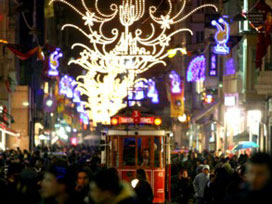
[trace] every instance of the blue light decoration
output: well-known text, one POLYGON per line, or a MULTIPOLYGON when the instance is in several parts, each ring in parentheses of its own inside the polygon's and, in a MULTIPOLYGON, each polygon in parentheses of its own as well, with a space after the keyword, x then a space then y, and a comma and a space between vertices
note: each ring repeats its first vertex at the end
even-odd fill
POLYGON ((134 89, 133 91, 129 91, 128 95, 129 105, 129 106, 133 106, 135 102, 136 101, 140 101, 145 99, 146 98, 150 98, 152 103, 154 104, 158 104, 159 103, 159 99, 158 92, 156 88, 155 81, 151 79, 150 79, 146 81, 140 81, 135 84, 134 89))
POLYGON ((210 23, 214 26, 216 26, 217 30, 216 34, 215 35, 215 40, 217 44, 214 48, 213 52, 216 54, 225 55, 225 54, 229 54, 230 50, 230 49, 227 45, 228 39, 229 41, 230 30, 229 23, 224 20, 223 18, 219 18, 219 20, 217 21, 214 20, 210 23), (224 25, 224 28, 221 26, 224 25))
POLYGON ((148 83, 148 90, 147 97, 150 98, 151 98, 152 103, 156 104, 160 103, 159 102, 158 92, 156 88, 155 81, 151 79, 149 79, 147 83, 148 83))
POLYGON ((200 55, 192 59, 188 67, 187 74, 187 80, 188 82, 203 81, 205 80, 206 61, 206 59, 204 55, 200 55))
POLYGON ((235 62, 233 58, 229 58, 225 63, 225 73, 223 74, 228 75, 232 75, 236 73, 236 71, 235 62))
POLYGON ((75 89, 74 91, 73 98, 73 102, 76 103, 80 103, 81 102, 80 97, 80 91, 79 91, 75 89))
POLYGON ((49 60, 49 64, 50 70, 49 68, 48 75, 51 76, 58 76, 59 74, 58 68, 59 66, 59 58, 63 57, 63 53, 62 52, 61 53, 59 48, 55 48, 57 49, 52 53, 50 55, 49 60))
POLYGON ((180 87, 181 81, 180 76, 178 75, 176 71, 172 70, 169 76, 169 77, 171 80, 171 92, 174 93, 181 93, 181 85, 180 87))
POLYGON ((59 93, 60 95, 64 95, 68 98, 72 99, 74 97, 74 93, 75 81, 73 77, 66 75, 62 77, 59 83, 59 93))
POLYGON ((209 72, 209 76, 217 76, 217 56, 215 54, 211 54, 210 63, 209 72))

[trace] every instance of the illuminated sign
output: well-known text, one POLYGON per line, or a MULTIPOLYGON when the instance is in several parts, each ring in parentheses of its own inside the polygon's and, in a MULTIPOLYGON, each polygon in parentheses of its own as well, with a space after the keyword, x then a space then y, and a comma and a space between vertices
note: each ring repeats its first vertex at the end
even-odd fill
POLYGON ((151 79, 148 80, 144 79, 140 79, 140 81, 136 82, 136 83, 132 91, 129 91, 128 95, 129 105, 129 106, 133 106, 135 103, 135 101, 138 102, 145 99, 146 98, 150 98, 152 103, 154 104, 158 104, 159 102, 158 90, 157 92, 155 81, 151 79))
POLYGON ((60 95, 64 95, 68 98, 73 98, 74 94, 74 88, 75 84, 74 86, 75 80, 73 79, 74 78, 67 75, 66 75, 62 77, 59 83, 59 93, 60 95))
POLYGON ((233 58, 229 58, 225 63, 225 73, 223 74, 228 75, 232 75, 236 73, 236 69, 235 62, 233 58))
POLYGON ((59 48, 57 48, 54 52, 50 54, 49 60, 49 64, 50 70, 49 68, 48 75, 51 76, 58 76, 59 74, 58 68, 59 66, 59 58, 63 57, 63 53, 62 52, 61 53, 59 48))
POLYGON ((217 56, 215 54, 211 54, 210 63, 209 72, 209 76, 217 76, 217 56))
POLYGON ((224 100, 224 105, 229 107, 234 106, 238 105, 237 104, 238 95, 237 94, 235 95, 225 95, 224 100))
POLYGON ((191 61, 188 68, 187 73, 187 80, 188 82, 203 81, 205 80, 206 61, 206 59, 204 55, 200 55, 202 56, 198 56, 191 60, 191 61))
POLYGON ((227 45, 228 39, 229 41, 229 36, 230 32, 229 23, 228 23, 222 18, 221 18, 217 21, 214 20, 210 23, 214 26, 216 26, 217 30, 216 34, 215 35, 215 40, 217 44, 216 45, 214 48, 213 52, 217 54, 223 54, 221 55, 228 54, 229 54, 230 50, 228 46, 227 45), (221 26, 224 25, 224 27, 221 26))
MULTIPOLYGON (((118 124, 134 124, 134 119, 133 117, 121 116, 116 116, 118 117, 113 117, 112 120, 115 119, 113 120, 117 119, 118 121, 117 125, 118 124)), ((142 124, 153 125, 156 119, 156 121, 159 121, 157 120, 162 118, 154 117, 140 117, 140 122, 138 123, 142 124)))
POLYGON ((172 70, 169 76, 169 77, 171 80, 171 92, 174 93, 181 93, 181 80, 180 76, 175 72, 177 71, 172 70))

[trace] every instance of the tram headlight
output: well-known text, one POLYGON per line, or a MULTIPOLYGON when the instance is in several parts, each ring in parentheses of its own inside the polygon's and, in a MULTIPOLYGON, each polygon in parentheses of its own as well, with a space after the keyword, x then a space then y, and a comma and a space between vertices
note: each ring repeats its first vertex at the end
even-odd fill
POLYGON ((111 118, 111 125, 116 126, 114 125, 118 125, 118 119, 116 118, 111 118))
POLYGON ((131 185, 134 189, 136 187, 139 181, 138 179, 134 179, 131 181, 131 185))
POLYGON ((162 119, 160 118, 155 118, 154 121, 154 125, 159 126, 162 124, 162 119))

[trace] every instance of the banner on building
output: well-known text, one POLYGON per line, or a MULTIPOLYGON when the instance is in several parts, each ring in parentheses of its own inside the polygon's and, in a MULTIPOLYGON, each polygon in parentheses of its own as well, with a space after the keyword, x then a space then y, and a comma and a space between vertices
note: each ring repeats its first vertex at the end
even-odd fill
POLYGON ((180 92, 175 92, 171 91, 170 105, 171 117, 178 117, 183 115, 184 113, 184 80, 181 80, 180 87, 180 92))

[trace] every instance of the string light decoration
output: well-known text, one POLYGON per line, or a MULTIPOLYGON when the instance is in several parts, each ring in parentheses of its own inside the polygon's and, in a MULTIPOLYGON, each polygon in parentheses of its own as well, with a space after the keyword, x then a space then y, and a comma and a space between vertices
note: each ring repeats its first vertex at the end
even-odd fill
MULTIPOLYGON (((198 10, 208 7, 218 10, 216 6, 212 4, 201 5, 185 15, 181 15, 185 8, 187 1, 183 0, 179 11, 173 15, 173 6, 171 0, 168 0, 169 8, 168 12, 157 17, 157 9, 154 5, 147 8, 145 0, 123 0, 120 5, 113 3, 110 6, 111 14, 106 14, 101 11, 98 6, 99 0, 95 0, 95 8, 91 11, 84 0, 80 0, 85 11, 81 11, 66 0, 51 0, 49 4, 56 2, 60 2, 65 4, 76 12, 81 17, 88 31, 74 24, 65 24, 62 29, 69 28, 73 28, 77 30, 85 36, 90 41, 90 45, 86 45, 81 43, 76 43, 72 45, 72 49, 79 46, 83 49, 80 53, 80 57, 69 62, 69 64, 73 63, 79 65, 87 71, 86 75, 82 75, 77 78, 77 88, 82 95, 86 95, 88 98, 86 105, 90 110, 89 114, 94 123, 110 124, 110 117, 126 106, 125 98, 128 96, 127 90, 134 85, 138 75, 146 71, 157 64, 162 64, 166 66, 164 59, 169 55, 166 50, 172 37, 177 34, 183 32, 188 32, 193 35, 192 31, 188 28, 177 29, 169 34, 168 30, 175 24, 182 22, 198 10), (131 27, 138 21, 142 20, 147 9, 152 23, 150 24, 151 30, 150 35, 146 36, 140 28, 133 30, 131 27), (110 36, 105 35, 105 25, 110 23, 117 17, 123 29, 112 28, 110 36)), ((180 51, 180 48, 175 49, 180 51)))
POLYGON ((203 81, 205 80, 206 61, 206 59, 204 55, 200 55, 192 59, 189 65, 187 72, 187 80, 188 82, 203 81))

